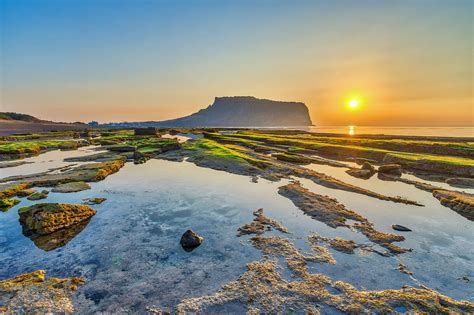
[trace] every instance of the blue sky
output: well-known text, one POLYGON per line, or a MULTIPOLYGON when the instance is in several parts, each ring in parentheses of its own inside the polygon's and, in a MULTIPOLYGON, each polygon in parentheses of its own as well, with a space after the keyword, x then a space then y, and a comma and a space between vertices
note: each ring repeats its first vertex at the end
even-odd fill
POLYGON ((450 1, 421 0, 351 1, 215 1, 35 0, 1 0, 1 110, 30 113, 44 118, 68 121, 83 120, 108 121, 166 119, 190 113, 210 104, 215 96, 232 95, 252 95, 263 98, 302 101, 308 105, 313 119, 317 124, 328 125, 355 123, 361 125, 468 125, 473 123, 472 84, 472 1, 450 1), (353 95, 361 99, 361 111, 349 113, 345 111, 344 102, 353 95))

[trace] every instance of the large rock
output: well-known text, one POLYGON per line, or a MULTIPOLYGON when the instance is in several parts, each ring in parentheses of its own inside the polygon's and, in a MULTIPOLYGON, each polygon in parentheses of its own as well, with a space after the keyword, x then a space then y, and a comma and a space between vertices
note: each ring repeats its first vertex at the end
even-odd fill
POLYGON ((378 168, 378 172, 384 174, 395 175, 400 176, 402 173, 402 169, 400 165, 396 164, 384 164, 386 165, 382 165, 378 168))
POLYGON ((191 230, 187 230, 182 236, 180 242, 181 246, 186 250, 192 250, 200 245, 204 239, 204 238, 198 235, 198 234, 191 230))
POLYGON ((114 123, 115 126, 128 127, 241 127, 264 126, 308 126, 312 124, 308 109, 304 103, 298 102, 294 102, 276 101, 264 99, 260 99, 250 96, 237 96, 233 97, 216 97, 214 103, 206 108, 188 116, 184 117, 160 122, 156 121, 121 123, 114 123))
POLYGON ((95 215, 96 211, 92 208, 86 205, 55 203, 41 203, 19 209, 20 222, 23 227, 23 233, 28 236, 33 234, 46 235, 67 227, 69 227, 82 221, 86 220, 95 215))

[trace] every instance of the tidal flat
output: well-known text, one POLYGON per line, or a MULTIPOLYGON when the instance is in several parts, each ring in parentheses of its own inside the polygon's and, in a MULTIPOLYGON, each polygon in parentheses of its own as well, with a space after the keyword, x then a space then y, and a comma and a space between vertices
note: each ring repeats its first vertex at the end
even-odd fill
POLYGON ((9 313, 42 312, 65 313, 252 313, 382 313, 393 312, 474 313, 474 145, 464 138, 321 135, 303 131, 220 129, 137 129, 117 130, 96 129, 84 133, 74 132, 45 133, 7 137, 1 141, 0 196, 3 204, 0 223, 0 310, 9 313), (191 251, 181 248, 180 238, 190 228, 204 238, 200 246, 191 251), (44 194, 41 200, 28 200, 29 195, 44 194))

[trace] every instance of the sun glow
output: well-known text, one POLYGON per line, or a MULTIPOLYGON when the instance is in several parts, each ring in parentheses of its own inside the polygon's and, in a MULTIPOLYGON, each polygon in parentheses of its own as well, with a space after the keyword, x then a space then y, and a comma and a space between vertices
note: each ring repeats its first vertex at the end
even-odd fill
POLYGON ((359 101, 356 99, 351 99, 348 103, 348 104, 351 109, 354 109, 358 107, 359 105, 359 101))

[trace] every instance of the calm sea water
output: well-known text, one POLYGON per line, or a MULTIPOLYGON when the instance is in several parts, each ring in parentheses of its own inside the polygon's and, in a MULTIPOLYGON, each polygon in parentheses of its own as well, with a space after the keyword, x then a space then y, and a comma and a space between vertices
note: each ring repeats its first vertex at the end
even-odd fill
MULTIPOLYGON (((92 183, 92 189, 76 193, 50 193, 48 199, 39 202, 81 203, 84 198, 106 197, 107 201, 94 207, 98 213, 66 245, 50 250, 24 236, 18 221, 18 208, 36 203, 23 198, 19 205, 0 215, 0 279, 39 269, 45 269, 50 277, 84 276, 88 281, 73 298, 78 313, 111 312, 145 312, 147 306, 153 305, 170 310, 182 299, 213 293, 226 283, 235 279, 246 270, 246 263, 260 259, 262 254, 248 243, 248 237, 236 238, 238 227, 253 220, 252 211, 262 207, 267 215, 281 222, 293 233, 287 236, 304 252, 310 249, 305 240, 309 234, 314 232, 327 237, 338 236, 361 243, 370 243, 363 235, 345 228, 334 229, 305 215, 288 200, 277 193, 278 188, 288 181, 272 182, 264 180, 254 183, 247 177, 199 167, 191 163, 152 160, 140 165, 129 163, 119 172, 98 183, 92 183), (204 243, 192 252, 186 252, 178 245, 181 234, 190 227, 205 237, 204 243)), ((412 247, 416 251, 395 257, 384 257, 374 254, 347 255, 330 249, 337 261, 336 265, 310 263, 309 268, 316 273, 324 273, 333 279, 346 281, 361 289, 376 290, 393 288, 398 289, 403 285, 415 286, 422 284, 455 298, 474 301, 474 281, 464 282, 461 277, 474 278, 474 223, 443 206, 428 193, 402 183, 381 181, 375 176, 368 180, 357 179, 346 174, 343 169, 320 165, 309 165, 308 167, 356 185, 389 195, 400 195, 422 202, 425 208, 388 202, 349 192, 322 187, 307 180, 300 180, 305 187, 317 193, 334 197, 372 221, 378 230, 392 232, 391 224, 402 224, 412 229, 401 246, 412 247), (395 270, 401 260, 414 273, 412 277, 395 270)), ((45 167, 62 166, 67 155, 91 154, 87 147, 80 151, 53 151, 32 159, 36 163, 9 169, 9 174, 44 171, 45 167)))
POLYGON ((308 127, 302 126, 304 127, 290 128, 279 127, 277 128, 268 128, 271 129, 292 129, 305 130, 320 133, 335 133, 355 135, 370 134, 398 135, 423 136, 457 137, 474 137, 474 126, 456 127, 387 127, 365 126, 316 126, 308 127))

